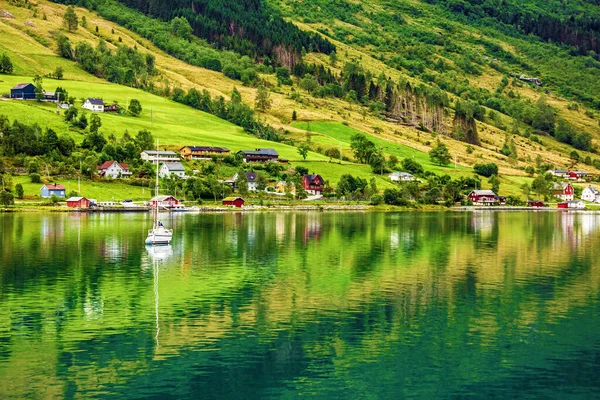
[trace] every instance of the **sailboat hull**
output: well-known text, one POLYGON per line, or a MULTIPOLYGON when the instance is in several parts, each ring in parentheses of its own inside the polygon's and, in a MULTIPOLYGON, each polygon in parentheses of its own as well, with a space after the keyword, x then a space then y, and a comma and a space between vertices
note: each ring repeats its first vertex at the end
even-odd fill
POLYGON ((156 228, 149 231, 148 235, 145 242, 148 245, 166 245, 171 243, 172 237, 172 233, 170 230, 162 228, 156 228))

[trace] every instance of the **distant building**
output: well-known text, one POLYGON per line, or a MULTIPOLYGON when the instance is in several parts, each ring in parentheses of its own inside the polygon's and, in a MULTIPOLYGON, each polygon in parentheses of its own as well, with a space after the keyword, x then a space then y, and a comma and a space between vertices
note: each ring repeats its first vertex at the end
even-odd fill
POLYGON ((176 176, 180 178, 185 178, 185 169, 181 162, 166 162, 161 165, 159 172, 159 176, 162 178, 167 177, 176 176))
POLYGON ((66 195, 66 191, 65 187, 61 184, 46 184, 41 187, 40 192, 40 196, 44 198, 49 198, 53 196, 53 195, 57 197, 63 197, 63 199, 66 195))
POLYGON ((321 195, 324 188, 324 180, 320 175, 316 174, 305 174, 302 178, 302 182, 304 190, 308 193, 314 195, 321 195))
POLYGON ((553 187, 553 192, 556 197, 564 201, 570 201, 574 200, 574 188, 570 185, 572 184, 564 182, 562 183, 555 183, 553 187))
POLYGON ((558 204, 558 208, 565 209, 585 209, 585 203, 581 200, 569 200, 571 201, 567 201, 559 203, 558 204))
POLYGON ((222 205, 227 206, 231 206, 239 208, 243 207, 245 203, 244 199, 240 197, 227 197, 223 199, 222 204, 222 205))
POLYGON ((244 162, 258 162, 277 161, 279 156, 277 152, 273 149, 267 148, 259 148, 253 151, 251 150, 242 150, 237 153, 243 155, 244 162))
POLYGON ((162 162, 179 162, 180 159, 177 153, 170 151, 143 150, 140 155, 142 160, 151 162, 155 164, 162 162))
POLYGON ((586 201, 600 203, 600 191, 591 185, 585 188, 584 188, 582 192, 581 199, 586 201))
POLYGON ((550 170, 548 171, 551 175, 555 176, 560 177, 567 177, 569 172, 570 171, 564 170, 550 170))
POLYGON ((172 196, 156 196, 150 200, 147 204, 149 206, 156 207, 158 202, 158 207, 167 208, 171 208, 176 205, 180 202, 172 196))
POLYGON ((102 110, 106 113, 111 112, 119 112, 120 110, 120 108, 118 104, 114 104, 110 105, 104 105, 104 110, 102 110))
POLYGON ((204 146, 185 146, 180 149, 180 157, 188 160, 195 159, 210 159, 210 156, 215 155, 222 155, 229 154, 230 150, 226 148, 222 147, 204 146))
POLYGON ((89 208, 92 202, 88 199, 84 197, 72 197, 66 200, 68 205, 66 206, 73 208, 89 208))
POLYGON ((544 202, 540 200, 528 200, 527 202, 527 206, 529 207, 538 208, 544 207, 544 202))
POLYGON ((104 112, 104 103, 101 99, 95 98, 90 98, 86 99, 82 106, 82 108, 87 109, 94 112, 104 112))
POLYGON ((472 201, 474 205, 493 205, 497 203, 496 194, 491 190, 473 190, 467 197, 472 201))
POLYGON ((584 180, 589 174, 588 172, 582 171, 570 171, 568 174, 568 179, 577 180, 584 180))
POLYGON ((26 100, 36 99, 36 93, 35 95, 36 88, 33 84, 29 83, 21 83, 11 88, 11 93, 10 97, 13 99, 17 99, 26 100))
POLYGON ((98 173, 100 176, 116 178, 125 177, 130 177, 131 173, 127 164, 121 163, 116 162, 118 161, 107 161, 102 164, 98 166, 98 173))
MULTIPOLYGON (((257 191, 257 173, 253 172, 245 172, 246 177, 247 181, 247 187, 248 191, 257 191)), ((231 181, 233 181, 234 185, 233 186, 234 190, 240 188, 237 186, 237 182, 239 175, 237 172, 233 177, 231 181)))
MULTIPOLYGON (((275 188, 275 192, 278 193, 286 193, 288 190, 288 186, 286 181, 280 181, 276 183, 275 188)), ((290 193, 295 195, 296 189, 295 185, 292 184, 289 188, 290 192, 290 193)))
POLYGON ((406 172, 394 172, 388 175, 388 176, 391 180, 396 182, 403 181, 414 181, 415 177, 411 174, 406 172))

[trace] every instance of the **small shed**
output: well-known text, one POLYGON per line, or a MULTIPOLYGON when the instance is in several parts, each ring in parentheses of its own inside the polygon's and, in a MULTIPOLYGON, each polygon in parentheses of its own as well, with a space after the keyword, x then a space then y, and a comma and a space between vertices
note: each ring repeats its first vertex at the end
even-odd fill
POLYGON ((89 208, 91 203, 92 202, 88 199, 84 197, 72 197, 68 199, 67 200, 67 205, 68 207, 77 208, 89 208))
POLYGON ((544 207, 544 202, 540 200, 528 200, 527 205, 529 207, 539 208, 544 207))
POLYGON ((36 99, 36 95, 35 92, 36 88, 33 84, 29 83, 21 83, 11 88, 11 98, 16 99, 27 100, 36 99))
POLYGON ((222 204, 222 205, 227 206, 231 206, 239 208, 243 207, 245 202, 243 198, 239 197, 227 197, 223 199, 222 204))

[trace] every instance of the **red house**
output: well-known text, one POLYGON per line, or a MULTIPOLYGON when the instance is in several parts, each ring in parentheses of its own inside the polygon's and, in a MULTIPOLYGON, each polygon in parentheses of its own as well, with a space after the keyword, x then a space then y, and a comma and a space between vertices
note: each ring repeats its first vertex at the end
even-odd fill
POLYGON ((568 179, 577 180, 584 180, 589 174, 588 172, 582 171, 570 171, 568 174, 568 179))
POLYGON ((243 198, 239 197, 228 197, 223 199, 222 204, 222 205, 227 206, 231 206, 239 208, 243 207, 245 202, 243 198))
POLYGON ((472 201, 474 205, 492 205, 496 203, 497 197, 495 193, 491 190, 473 190, 467 197, 472 201))
POLYGON ((156 207, 158 203, 158 207, 167 208, 171 208, 176 205, 180 203, 179 202, 178 200, 172 196, 157 196, 153 198, 146 204, 149 206, 156 207))
POLYGON ((532 207, 539 208, 544 207, 544 205, 543 201, 539 200, 528 200, 527 205, 529 206, 527 207, 532 207))
POLYGON ((564 201, 570 201, 574 200, 574 188, 570 185, 572 184, 568 183, 562 182, 564 183, 555 183, 554 186, 553 191, 554 189, 554 195, 558 198, 564 201))
POLYGON ((67 200, 67 206, 73 208, 89 208, 90 204, 90 200, 84 197, 72 197, 68 199, 67 200))
POLYGON ((316 195, 320 195, 324 188, 324 183, 323 179, 320 175, 316 174, 305 174, 302 181, 304 190, 310 194, 316 195))

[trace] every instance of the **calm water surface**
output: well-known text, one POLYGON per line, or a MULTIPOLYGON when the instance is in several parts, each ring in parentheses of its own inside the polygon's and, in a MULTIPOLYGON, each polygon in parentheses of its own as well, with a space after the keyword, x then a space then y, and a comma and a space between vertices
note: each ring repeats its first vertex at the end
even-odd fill
POLYGON ((0 399, 21 398, 447 398, 519 397, 533 398, 590 398, 600 396, 600 214, 484 212, 474 213, 270 213, 175 215, 163 220, 175 229, 173 245, 152 251, 142 244, 151 222, 150 215, 0 214, 0 399))

